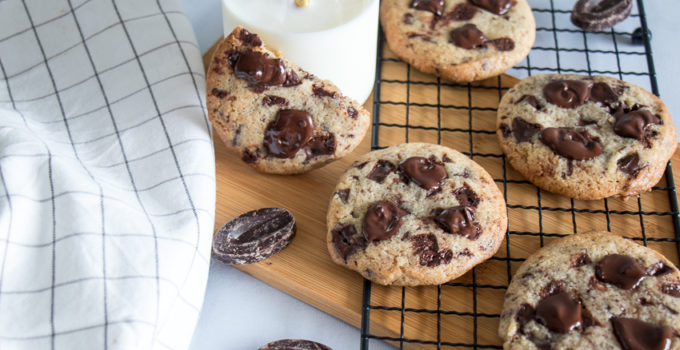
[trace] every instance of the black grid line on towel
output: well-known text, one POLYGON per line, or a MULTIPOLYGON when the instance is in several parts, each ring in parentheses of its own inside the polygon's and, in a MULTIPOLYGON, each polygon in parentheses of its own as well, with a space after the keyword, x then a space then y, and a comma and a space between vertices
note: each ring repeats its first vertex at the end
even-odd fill
MULTIPOLYGON (((495 135, 495 130, 476 128, 473 115, 478 112, 496 112, 495 108, 474 105, 475 90, 498 90, 498 100, 508 88, 498 76, 496 86, 483 85, 446 82, 439 79, 413 80, 415 70, 397 58, 385 56, 385 39, 381 29, 378 38, 378 56, 376 62, 376 78, 374 91, 371 145, 373 150, 386 148, 380 136, 391 131, 391 136, 399 129, 403 130, 403 143, 413 139, 410 131, 430 132, 429 137, 442 144, 442 133, 455 133, 468 136, 469 148, 461 151, 473 159, 481 158, 500 165, 501 177, 494 178, 505 198, 508 210, 519 210, 534 213, 537 219, 537 230, 512 230, 512 221, 505 236, 504 253, 489 260, 503 262, 507 271, 507 284, 478 283, 477 268, 473 268, 463 283, 459 279, 431 288, 436 290, 436 304, 429 307, 409 307, 407 287, 392 287, 395 293, 400 288, 400 301, 387 305, 371 303, 373 284, 364 279, 360 348, 366 350, 371 348, 372 341, 386 341, 400 348, 418 345, 428 349, 502 349, 500 338, 494 343, 479 339, 479 323, 500 318, 500 310, 479 312, 478 301, 482 292, 506 290, 512 276, 512 263, 519 264, 526 259, 511 253, 511 238, 527 238, 537 240, 537 245, 542 247, 545 240, 577 233, 579 218, 584 215, 599 221, 610 231, 617 218, 634 216, 640 220, 639 235, 627 238, 647 244, 670 244, 680 256, 680 220, 671 164, 667 165, 665 176, 666 185, 652 187, 652 192, 661 193, 668 201, 668 211, 644 210, 643 195, 634 200, 636 208, 615 209, 611 200, 602 200, 603 209, 579 208, 572 199, 562 205, 546 204, 541 191, 526 180, 508 179, 508 164, 504 155, 476 151, 475 137, 482 135, 495 135), (470 323, 471 338, 442 340, 442 317, 462 317, 464 323, 470 323), (471 311, 444 307, 446 296, 441 291, 446 288, 465 288, 471 295, 471 311), (653 237, 648 234, 646 219, 663 218, 673 221, 673 237, 653 237), (511 186, 535 187, 536 205, 514 204, 508 199, 511 186), (408 111, 413 107, 436 109, 436 125, 413 125, 408 111), (387 318, 387 312, 400 321, 399 329, 390 330, 397 336, 376 335, 371 327, 378 317, 387 318), (430 322, 418 327, 436 330, 436 339, 408 335, 404 328, 414 327, 414 315, 429 316, 430 322), (448 110, 467 111, 467 127, 446 127, 441 113, 448 110), (545 228, 551 215, 567 215, 571 223, 570 232, 547 232, 545 228), (467 95, 467 104, 443 104, 442 90, 446 88, 456 88, 467 95), (403 122, 381 121, 381 107, 398 106, 405 108, 403 122), (383 76, 383 67, 389 64, 393 66, 399 64, 405 67, 405 80, 383 76), (382 97, 384 89, 399 86, 405 93, 402 100, 387 100, 382 97), (416 102, 413 98, 414 88, 428 88, 429 99, 437 102, 416 102)), ((530 4, 540 1, 542 6, 533 8, 534 16, 547 16, 548 25, 538 24, 537 29, 537 40, 531 52, 554 56, 554 64, 535 63, 542 58, 530 55, 509 73, 521 76, 543 73, 569 73, 610 75, 623 80, 639 77, 646 79, 652 93, 659 94, 642 0, 637 0, 635 12, 624 23, 635 24, 642 33, 644 50, 629 44, 633 39, 633 31, 610 30, 600 33, 587 33, 573 26, 567 27, 560 20, 572 12, 566 8, 557 8, 554 0, 529 0, 530 4), (646 72, 624 68, 623 61, 630 57, 640 58, 647 67, 646 72), (566 66, 564 56, 582 54, 584 66, 576 68, 566 66), (579 39, 581 47, 561 46, 560 42, 565 34, 579 39), (608 58, 608 66, 597 65, 598 56, 608 58), (605 38, 612 48, 604 49, 599 47, 605 38), (624 41, 633 47, 622 48, 624 41)), ((574 2, 569 2, 570 9, 574 2)))

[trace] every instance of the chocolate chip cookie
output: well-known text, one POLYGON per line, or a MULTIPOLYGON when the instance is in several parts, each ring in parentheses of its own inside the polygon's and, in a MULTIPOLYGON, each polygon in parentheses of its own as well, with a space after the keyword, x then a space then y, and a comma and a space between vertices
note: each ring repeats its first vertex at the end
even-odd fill
POLYGON ((259 36, 238 26, 220 45, 216 50, 207 73, 207 107, 214 129, 228 148, 238 154, 244 162, 258 170, 269 173, 290 174, 306 172, 342 157, 352 151, 362 141, 370 122, 369 113, 358 103, 342 95, 336 86, 330 82, 318 78, 266 48, 259 36))
POLYGON ((676 349, 680 347, 680 339, 677 335, 680 328, 680 272, 665 256, 634 242, 606 232, 595 232, 572 235, 558 240, 536 252, 525 261, 513 277, 506 294, 498 333, 504 340, 504 349, 676 349))
POLYGON ((504 199, 493 180, 483 168, 462 154, 446 147, 423 143, 407 143, 368 153, 355 162, 341 177, 330 202, 327 217, 327 244, 330 255, 334 262, 356 271, 366 278, 383 285, 425 285, 440 284, 456 278, 493 255, 498 249, 506 233, 507 217, 504 199))
POLYGON ((664 103, 652 94, 633 84, 609 77, 553 74, 535 76, 524 79, 508 91, 503 97, 498 108, 497 131, 501 146, 513 167, 534 184, 548 191, 578 199, 591 200, 613 196, 628 197, 647 191, 659 181, 677 145, 676 130, 664 103))
POLYGON ((535 24, 531 9, 525 0, 383 0, 380 9, 380 19, 389 47, 395 54, 418 70, 458 82, 467 82, 484 79, 501 74, 524 59, 529 53, 535 38, 535 24))

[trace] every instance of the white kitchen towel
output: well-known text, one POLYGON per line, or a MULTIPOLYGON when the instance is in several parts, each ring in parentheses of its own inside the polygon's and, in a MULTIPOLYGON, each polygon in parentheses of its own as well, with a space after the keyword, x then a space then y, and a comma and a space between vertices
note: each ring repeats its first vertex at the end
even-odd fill
POLYGON ((206 117, 203 67, 191 25, 176 0, 0 0, 0 349, 187 349, 202 305, 209 264, 211 234, 213 230, 215 194, 214 161, 209 122, 206 117))

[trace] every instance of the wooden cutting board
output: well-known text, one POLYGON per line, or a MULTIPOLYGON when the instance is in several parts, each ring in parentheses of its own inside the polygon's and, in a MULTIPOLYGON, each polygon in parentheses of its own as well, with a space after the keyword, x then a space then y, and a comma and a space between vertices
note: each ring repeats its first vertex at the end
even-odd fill
MULTIPOLYGON (((259 263, 235 267, 254 277, 356 327, 360 327, 363 279, 357 274, 334 264, 329 257, 326 246, 326 209, 337 180, 341 174, 356 158, 370 150, 370 136, 367 136, 356 150, 345 158, 304 175, 286 176, 262 174, 251 169, 238 156, 227 151, 219 139, 215 138, 217 197, 215 230, 231 219, 247 211, 264 207, 282 207, 290 210, 297 220, 297 234, 290 246, 271 258, 259 263)), ((555 210, 549 208, 572 208, 571 199, 540 191, 531 185, 510 183, 505 189, 502 182, 497 182, 502 191, 506 190, 509 207, 509 229, 514 232, 496 255, 499 259, 486 262, 477 267, 475 275, 468 273, 453 282, 506 286, 509 279, 507 262, 501 259, 506 257, 525 258, 539 248, 542 240, 546 243, 555 238, 525 235, 521 232, 544 232, 552 234, 573 234, 575 223, 578 232, 607 229, 607 221, 614 232, 626 232, 625 236, 642 237, 641 221, 646 237, 674 238, 671 215, 605 214, 605 205, 612 211, 638 211, 640 205, 646 212, 669 212, 669 194, 663 190, 656 190, 643 195, 639 200, 573 201, 574 208, 600 210, 597 214, 555 210), (536 208, 539 194, 541 201, 541 211, 536 208)), ((493 131, 495 127, 495 112, 483 109, 496 107, 499 99, 499 89, 442 86, 438 92, 437 85, 389 83, 393 80, 436 82, 434 78, 409 69, 403 62, 387 60, 382 65, 381 101, 408 101, 413 104, 408 110, 409 125, 420 125, 426 128, 407 129, 389 124, 405 124, 407 106, 397 103, 380 104, 381 122, 388 124, 380 127, 380 147, 404 142, 408 131, 409 141, 438 142, 461 151, 469 151, 472 139, 475 153, 502 154, 494 134, 460 132, 454 130, 471 128, 493 131), (470 113, 467 108, 433 108, 428 106, 438 102, 442 105, 465 106, 469 104, 483 107, 470 113), (452 130, 443 133, 426 127, 436 125, 452 130)), ((505 290, 464 286, 443 286, 440 310, 454 310, 465 314, 441 316, 441 341, 472 344, 474 340, 474 318, 469 313, 496 315, 500 313, 505 290)), ((437 314, 407 312, 404 316, 403 337, 437 341, 437 314)), ((370 334, 399 338, 402 316, 401 311, 371 310, 370 334)), ((404 288, 405 308, 437 310, 437 287, 404 288)), ((497 334, 498 317, 477 317, 477 345, 502 345, 497 334)), ((371 304, 402 308, 402 288, 374 285, 371 294, 371 304)), ((477 156, 476 160, 496 179, 502 179, 504 170, 501 158, 477 156)), ((649 246, 660 251, 677 264, 679 259, 675 242, 649 242, 649 246)), ((505 169, 508 180, 523 180, 509 165, 505 169)), ((503 86, 512 86, 518 80, 504 75, 501 80, 503 86)), ((436 346, 406 343, 405 348, 431 349, 436 346)), ((207 69, 214 47, 203 56, 204 64, 207 69)), ((488 86, 497 86, 499 80, 495 78, 480 84, 488 86)), ((514 261, 509 265, 512 274, 522 262, 514 261)), ((680 165, 680 153, 676 151, 672 161, 680 165)), ((364 106, 372 111, 372 95, 364 106)), ((395 57, 385 47, 383 57, 395 57)), ((676 171, 675 182, 680 183, 680 171, 676 171)), ((666 186, 663 179, 658 186, 666 186)))

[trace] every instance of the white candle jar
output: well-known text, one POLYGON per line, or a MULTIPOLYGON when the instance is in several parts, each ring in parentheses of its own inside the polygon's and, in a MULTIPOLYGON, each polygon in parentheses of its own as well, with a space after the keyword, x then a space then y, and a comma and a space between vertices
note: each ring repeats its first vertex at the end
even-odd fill
POLYGON ((323 79, 328 79, 338 86, 342 93, 362 103, 367 99, 373 88, 375 75, 379 0, 311 0, 308 6, 300 8, 296 6, 294 0, 222 0, 224 31, 227 36, 238 24, 260 36, 268 47, 279 51, 289 60, 297 64, 307 71, 323 79))

